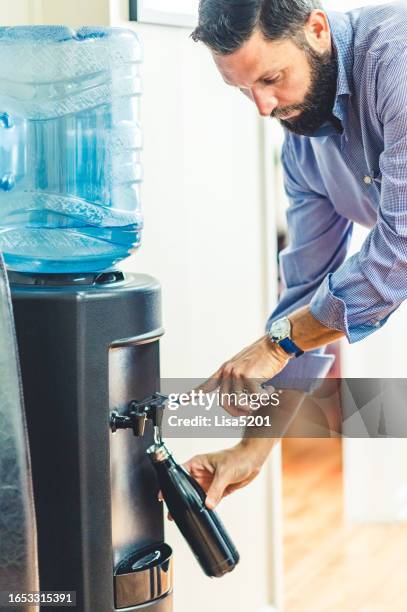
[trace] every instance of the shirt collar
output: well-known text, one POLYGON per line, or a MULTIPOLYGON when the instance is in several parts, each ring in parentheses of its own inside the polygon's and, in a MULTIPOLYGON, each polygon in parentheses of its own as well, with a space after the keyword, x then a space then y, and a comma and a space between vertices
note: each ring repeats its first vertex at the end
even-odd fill
MULTIPOLYGON (((330 11, 328 11, 327 15, 331 31, 333 47, 337 60, 338 71, 337 82, 337 90, 333 109, 333 113, 343 124, 347 114, 347 98, 352 92, 351 88, 354 57, 353 44, 354 34, 352 25, 349 14, 330 11)), ((330 123, 326 123, 313 134, 313 137, 321 137, 338 134, 337 129, 330 123)))
POLYGON ((340 120, 344 120, 345 110, 345 101, 342 96, 349 96, 352 92, 351 88, 354 57, 353 44, 354 34, 352 25, 349 14, 328 11, 327 15, 331 30, 333 46, 337 59, 338 68, 337 89, 335 102, 333 112, 340 120))

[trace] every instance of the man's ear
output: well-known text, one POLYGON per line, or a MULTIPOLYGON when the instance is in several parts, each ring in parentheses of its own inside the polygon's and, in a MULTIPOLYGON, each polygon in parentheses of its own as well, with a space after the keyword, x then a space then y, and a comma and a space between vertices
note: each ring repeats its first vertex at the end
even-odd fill
POLYGON ((322 53, 331 50, 331 32, 330 27, 326 13, 321 10, 317 9, 312 11, 305 25, 304 32, 308 44, 316 51, 322 53))

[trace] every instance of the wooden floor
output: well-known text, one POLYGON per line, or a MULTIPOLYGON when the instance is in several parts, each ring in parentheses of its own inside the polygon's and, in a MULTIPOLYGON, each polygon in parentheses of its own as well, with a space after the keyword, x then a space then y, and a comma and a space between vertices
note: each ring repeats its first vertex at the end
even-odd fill
POLYGON ((337 439, 286 439, 283 443, 283 482, 285 569, 285 612, 407 612, 407 525, 365 525, 345 524, 342 517, 342 492, 341 441, 337 439))

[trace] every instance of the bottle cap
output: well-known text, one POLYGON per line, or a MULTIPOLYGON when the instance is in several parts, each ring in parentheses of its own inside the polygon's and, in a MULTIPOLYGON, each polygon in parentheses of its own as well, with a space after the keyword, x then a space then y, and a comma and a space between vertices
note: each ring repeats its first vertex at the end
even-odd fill
POLYGON ((155 444, 148 448, 147 452, 152 460, 154 462, 158 463, 163 462, 168 459, 171 455, 171 453, 165 445, 164 442, 160 444, 155 444))

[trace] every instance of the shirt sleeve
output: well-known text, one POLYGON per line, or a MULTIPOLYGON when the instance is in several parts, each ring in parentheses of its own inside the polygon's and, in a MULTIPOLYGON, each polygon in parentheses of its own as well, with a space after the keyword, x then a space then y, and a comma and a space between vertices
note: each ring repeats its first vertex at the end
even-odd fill
MULTIPOLYGON (((308 182, 303 172, 303 165, 300 158, 303 154, 307 159, 307 168, 312 164, 313 151, 311 146, 306 147, 306 140, 301 141, 306 148, 300 155, 294 148, 288 136, 283 147, 282 158, 285 181, 285 189, 289 199, 289 206, 287 214, 289 245, 280 255, 280 267, 283 284, 283 291, 278 305, 270 317, 268 323, 268 329, 275 320, 311 302, 312 298, 327 276, 337 270, 345 260, 352 232, 352 223, 339 214, 325 195, 317 192, 308 182)), ((281 388, 293 388, 311 391, 317 380, 326 376, 334 360, 333 355, 325 355, 323 349, 308 352, 299 358, 290 361, 284 371, 272 380, 273 386, 281 388)))
POLYGON ((378 72, 376 96, 376 111, 383 128, 384 149, 378 162, 382 176, 381 199, 377 223, 366 239, 359 252, 347 260, 336 272, 328 274, 311 300, 311 313, 323 324, 344 332, 350 342, 357 342, 383 326, 390 316, 407 297, 407 72, 405 68, 407 56, 406 52, 395 56, 391 61, 381 67, 378 72))

